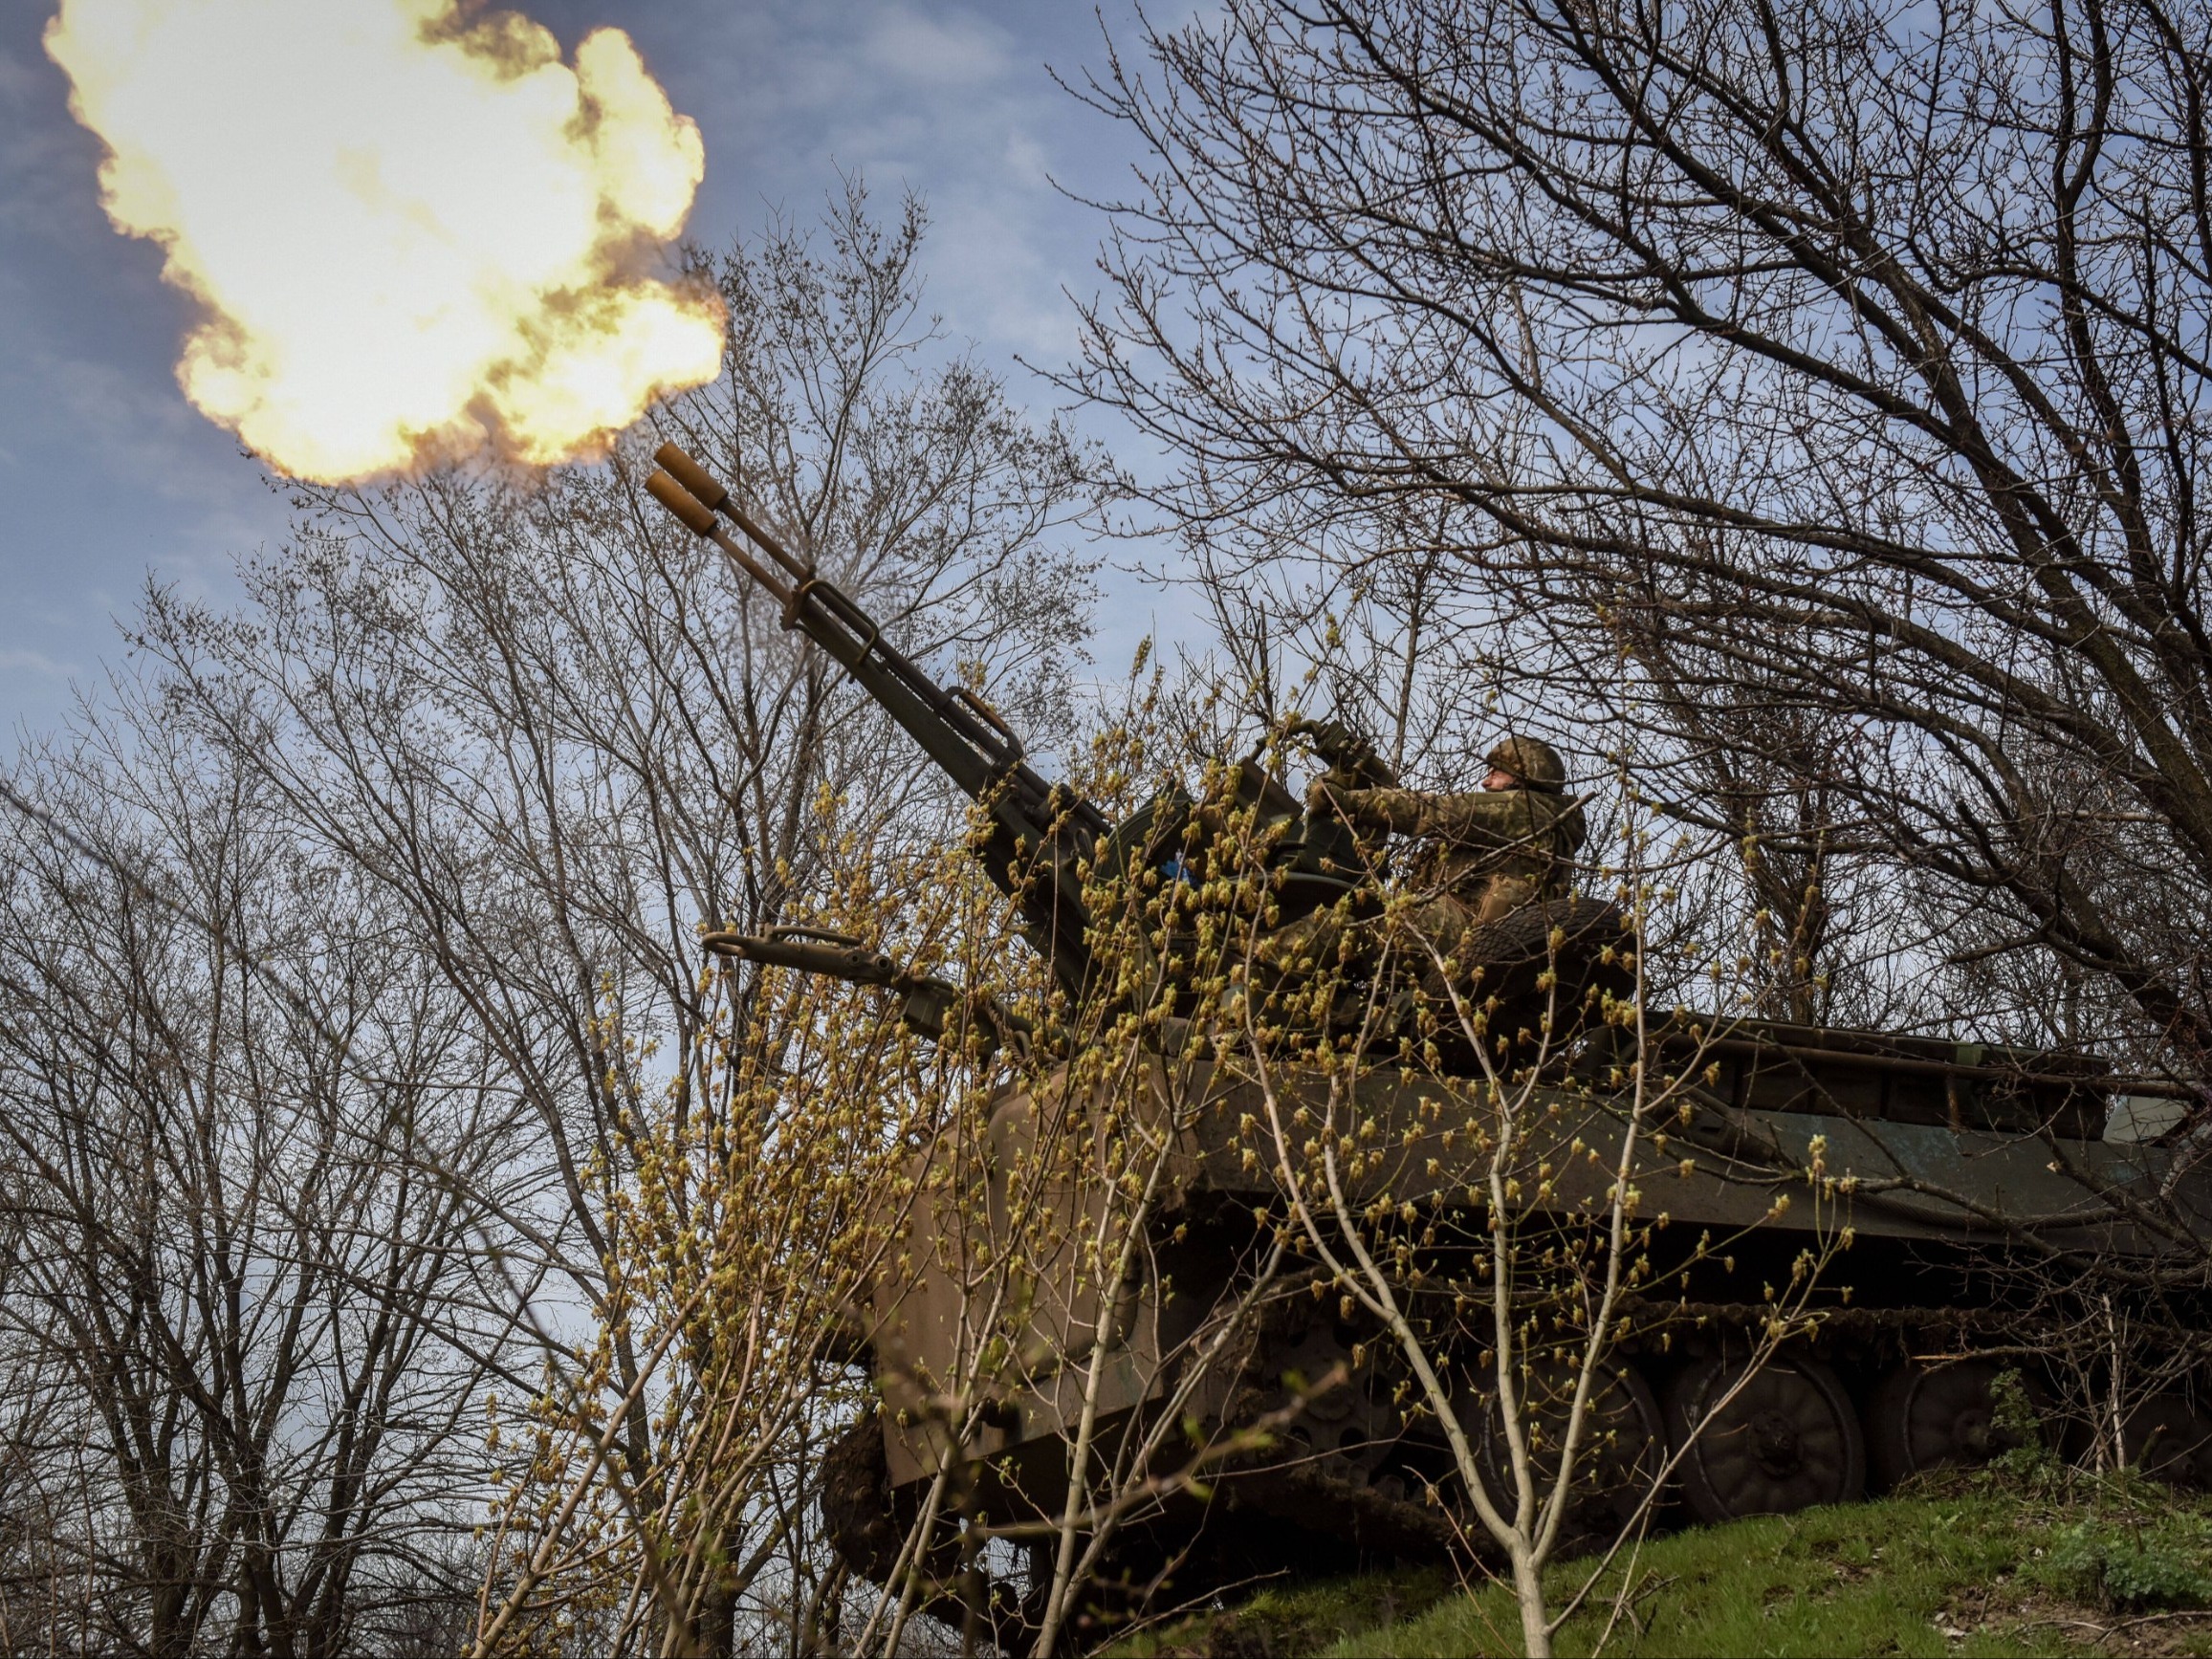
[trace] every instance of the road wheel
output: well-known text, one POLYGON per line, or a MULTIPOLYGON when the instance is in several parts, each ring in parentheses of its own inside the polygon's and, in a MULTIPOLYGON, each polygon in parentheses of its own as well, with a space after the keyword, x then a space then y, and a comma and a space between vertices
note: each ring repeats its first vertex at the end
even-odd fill
POLYGON ((1715 1524, 1759 1514, 1788 1514, 1810 1506, 1853 1500, 1863 1493, 1866 1452, 1856 1412, 1833 1370, 1810 1357, 1776 1358, 1746 1377, 1746 1364, 1738 1356, 1719 1353, 1690 1364, 1669 1390, 1670 1428, 1683 1453, 1679 1466, 1684 1501, 1700 1521, 1715 1524))
POLYGON ((2173 1486, 2195 1489, 2212 1489, 2212 1419, 2179 1393, 2161 1393, 2146 1401, 2130 1415, 2122 1433, 2122 1459, 2127 1466, 2173 1486))
MULTIPOLYGON (((1664 1420, 1647 1384, 1632 1365, 1609 1359, 1593 1380, 1577 1464, 1569 1526, 1570 1534, 1610 1537, 1641 1508, 1664 1462, 1664 1420)), ((1535 1365, 1523 1378, 1522 1407, 1531 1438, 1532 1467, 1541 1495, 1556 1477, 1575 1386, 1576 1367, 1562 1363, 1535 1365)), ((1516 1502, 1511 1457, 1493 1380, 1485 1386, 1467 1381, 1455 1389, 1455 1413, 1472 1444, 1484 1487, 1494 1504, 1510 1514, 1516 1502)))
POLYGON ((1265 1363, 1275 1386, 1261 1400, 1263 1409, 1280 1409, 1301 1396, 1304 1405, 1285 1430, 1284 1439, 1314 1459, 1317 1472, 1362 1485, 1377 1480, 1399 1437, 1403 1424, 1391 1397, 1391 1378, 1373 1348, 1354 1362, 1362 1333, 1317 1319, 1302 1332, 1278 1338, 1269 1347, 1265 1363), (1331 1375, 1341 1378, 1332 1387, 1320 1386, 1331 1375))
POLYGON ((1873 1392, 1868 1407, 1867 1436, 1874 1479, 1885 1490, 1919 1473, 1946 1467, 1977 1467, 2022 1443, 2019 1437, 1997 1427, 1994 1390, 2001 1367, 1986 1361, 1968 1360, 1934 1367, 1906 1362, 1888 1370, 1873 1392))
POLYGON ((871 1407, 834 1442, 822 1463, 820 1501, 825 1539, 857 1577, 879 1584, 887 1583, 895 1569, 905 1538, 905 1529, 897 1516, 880 1414, 871 1407))

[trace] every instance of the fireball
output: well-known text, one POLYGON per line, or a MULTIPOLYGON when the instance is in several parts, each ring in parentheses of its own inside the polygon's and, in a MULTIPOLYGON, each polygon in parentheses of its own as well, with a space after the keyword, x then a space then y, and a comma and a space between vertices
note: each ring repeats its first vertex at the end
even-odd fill
POLYGON ((712 379, 724 344, 721 307, 711 292, 665 274, 666 248, 680 232, 705 170, 697 126, 675 112, 624 32, 602 28, 584 38, 568 63, 551 33, 516 12, 489 13, 447 0, 63 0, 45 46, 72 81, 72 113, 105 143, 101 202, 117 229, 162 246, 164 279, 193 296, 203 316, 183 345, 177 379, 191 403, 283 473, 338 483, 486 451, 538 466, 594 453, 663 394, 712 379))

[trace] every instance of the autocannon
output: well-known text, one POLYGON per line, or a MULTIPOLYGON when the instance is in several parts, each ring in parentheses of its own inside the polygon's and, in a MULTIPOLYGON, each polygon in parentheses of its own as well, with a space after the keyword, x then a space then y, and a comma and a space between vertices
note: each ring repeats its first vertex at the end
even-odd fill
MULTIPOLYGON (((1579 897, 1531 904, 1476 938, 1470 972, 1500 1035, 1530 1006, 1575 1015, 1544 1026, 1544 1070, 1523 1077, 1560 1147, 1584 1147, 1632 1079, 1664 1078, 1676 1109, 1634 1173, 1666 1227, 1654 1248, 1669 1297, 1628 1298, 1600 1391, 1610 1466, 1635 1470, 1680 1452, 1673 1501, 1702 1520, 1843 1500, 1929 1468, 1986 1458, 2004 1444, 1991 1414, 2001 1369, 2036 1370, 2037 1315, 2009 1264, 2096 1252, 2152 1286, 2212 1235, 2212 1182, 2193 1140, 2200 1092, 2186 1081, 2123 1078, 2079 1057, 1696 1014, 1575 1020, 1627 996, 1638 941, 1612 905, 1579 897), (1850 1278, 1754 1380, 1732 1368, 1809 1239, 1848 1240, 1850 1278), (1685 1440, 1684 1425, 1715 1413, 1716 1430, 1685 1440), (1723 1255, 1697 1242, 1719 1232, 1741 1240, 1723 1255)), ((957 1466, 969 1516, 1015 1530, 1065 1507, 1074 1421, 1128 1439, 1172 1410, 1178 1455, 1266 1422, 1276 1452, 1240 1454, 1166 1495, 1130 1546, 1218 1583, 1293 1559, 1447 1553, 1461 1536, 1429 1499, 1450 1473, 1376 1333, 1324 1296, 1325 1278, 1299 1262, 1226 1351, 1213 1342, 1283 1212, 1281 1185, 1248 1135, 1257 1117, 1319 1106, 1339 1074, 1286 1048, 1264 1077, 1183 1019, 1154 1020, 1136 1105, 1084 1096, 1049 1054, 1003 1089, 989 1112, 988 1155, 935 1181, 924 1147, 897 1254, 909 1270, 878 1280, 858 1321, 881 1404, 836 1452, 826 1507, 832 1538, 858 1573, 883 1579, 900 1561, 891 1526, 957 1466), (1094 1121, 1097 1135, 1142 1127, 1171 1152, 1141 1275, 1119 1286, 1040 1295, 1028 1316, 1038 1359, 1016 1366, 979 1427, 951 1424, 934 1404, 960 1360, 967 1260, 1009 1251, 1010 1174, 1035 1162, 1046 1124, 1094 1121), (1203 1386, 1188 1384, 1198 1352, 1210 1356, 1203 1386)), ((780 606, 784 622, 827 650, 979 809, 973 849, 1070 1002, 1171 996, 1202 931, 1150 937, 1144 974, 1098 962, 1100 891, 1204 881, 1206 814, 1234 809, 1268 876, 1259 928, 1338 905, 1362 928, 1381 928, 1380 867, 1340 822, 1304 807, 1255 755, 1223 764, 1216 800, 1169 787, 1122 821, 1033 769, 1018 739, 978 694, 943 688, 891 645, 853 600, 793 556, 690 455, 666 445, 650 491, 780 606)), ((1371 1071, 1362 1130, 1378 1149, 1347 1201, 1383 1200, 1425 1220, 1445 1281, 1456 1250, 1471 1284, 1488 1229, 1468 1160, 1513 1049, 1503 1034, 1495 1052, 1437 1047, 1424 1075, 1371 1071)), ((964 992, 905 971, 857 939, 786 932, 707 936, 708 947, 750 961, 880 986, 900 996, 910 1027, 942 1040, 964 992)), ((2136 1455, 2172 1478, 2212 1483, 2212 1422, 2184 1385, 2139 1406, 2126 1427, 2136 1455)), ((1306 724, 1299 734, 1345 779, 1395 784, 1372 748, 1343 726, 1306 724)), ((1592 1203, 1582 1162, 1561 1153, 1562 1177, 1542 1200, 1565 1235, 1592 1203)), ((1407 1052, 1407 1024, 1373 1015, 1433 991, 1355 983, 1385 1052, 1407 1052)), ((1044 1208, 1066 1223, 1095 1202, 1073 1181, 1044 1208)), ((1282 990, 1255 974, 1244 996, 1282 990)))

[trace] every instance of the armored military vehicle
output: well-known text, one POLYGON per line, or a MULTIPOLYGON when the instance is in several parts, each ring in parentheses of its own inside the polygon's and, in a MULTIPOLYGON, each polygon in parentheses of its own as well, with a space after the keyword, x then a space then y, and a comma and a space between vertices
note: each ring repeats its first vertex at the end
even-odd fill
MULTIPOLYGON (((1538 1100, 1551 1175, 1530 1212, 1556 1217, 1561 1251, 1602 1207, 1613 1173, 1582 1154, 1616 1136, 1625 1095, 1663 1090, 1667 1113, 1637 1153, 1645 1253, 1602 1378, 1588 1514, 1599 1532, 1636 1507, 1673 1447, 1667 1502, 1701 1521, 1845 1500, 1933 1467, 1982 1461, 2006 1444, 1997 1379, 2014 1370, 2030 1408, 2064 1395, 2053 1311, 2092 1262, 2119 1295, 2186 1321, 2201 1298, 2212 1195, 2193 1140, 2197 1092, 2170 1080, 2128 1081, 2083 1058, 1696 1014, 1583 1018, 1601 1004, 1619 1012, 1635 943, 1610 904, 1572 899, 1531 906, 1475 942, 1497 1051, 1417 1037, 1385 987, 1366 986, 1357 1135, 1369 1150, 1347 1166, 1343 1212, 1417 1217, 1424 1264, 1404 1297, 1449 1312, 1481 1283, 1490 1230, 1469 1155, 1534 1027, 1539 1060, 1510 1080, 1538 1100), (1785 1345, 1751 1364, 1783 1302, 1798 1310, 1785 1345)), ((983 1147, 922 1147, 897 1259, 854 1315, 849 1352, 873 1374, 882 1403, 835 1452, 825 1509, 832 1539, 857 1573, 882 1582, 901 1569, 910 1522, 931 1502, 1015 1536, 1067 1513, 1071 1466, 1134 1498, 1120 1526, 1119 1569, 1201 1586, 1302 1560, 1438 1556, 1466 1543, 1451 1499, 1453 1463, 1371 1318, 1286 1215, 1283 1169, 1253 1126, 1341 1098, 1346 1020, 1331 1003, 1268 1065, 1264 1016, 1236 1022, 1261 1046, 1221 1040, 1222 1000, 1205 1016, 1143 1020, 1136 1085, 1104 1096, 1069 1055, 1033 1064, 992 1103, 983 1147), (1138 1136, 1159 1149, 1139 1249, 1117 1277, 1084 1255, 1102 1199, 1043 1154, 1073 1124, 1075 1137, 1138 1136), (978 1267, 1019 1247, 1036 1277, 987 1402, 964 1419, 947 1408, 952 1379, 973 1371, 978 1267), (1051 1240, 1010 1235, 1043 1213, 1059 1218, 1051 1240)), ((1266 870, 1265 925, 1337 904, 1376 927, 1379 903, 1342 824, 1309 813, 1256 757, 1224 767, 1206 799, 1171 791, 1122 823, 1036 773, 1006 725, 975 695, 939 688, 837 589, 786 553, 692 458, 669 445, 649 487, 688 526, 712 539, 892 716, 980 809, 973 851, 1011 902, 1069 1003, 1187 993, 1216 878, 1193 824, 1229 813, 1266 870), (1137 893, 1190 893, 1163 927, 1138 932, 1145 972, 1100 973, 1100 880, 1137 893)), ((905 973, 856 940, 719 936, 724 952, 879 983, 902 994, 916 1029, 942 1034, 956 988, 905 973)), ((2185 1376, 2125 1408, 2125 1452, 2168 1478, 2212 1484, 2212 1425, 2185 1376)), ((1495 1456, 1479 1388, 1471 1387, 1461 1426, 1495 1456)), ((1026 1040, 1033 1028, 996 1018, 992 1040, 1026 1040)))

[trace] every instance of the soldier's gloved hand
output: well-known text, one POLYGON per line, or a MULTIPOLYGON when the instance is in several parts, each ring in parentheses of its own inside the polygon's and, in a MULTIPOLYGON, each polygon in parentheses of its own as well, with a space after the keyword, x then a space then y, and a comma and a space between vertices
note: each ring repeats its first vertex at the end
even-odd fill
POLYGON ((1306 735, 1316 753, 1329 762, 1332 771, 1349 775, 1372 751, 1365 736, 1351 727, 1336 720, 1306 722, 1306 735))
POLYGON ((1396 774, 1383 761, 1369 739, 1353 727, 1334 719, 1315 720, 1297 715, 1284 729, 1290 734, 1304 736, 1316 753, 1328 763, 1332 789, 1338 790, 1396 786, 1396 774))

